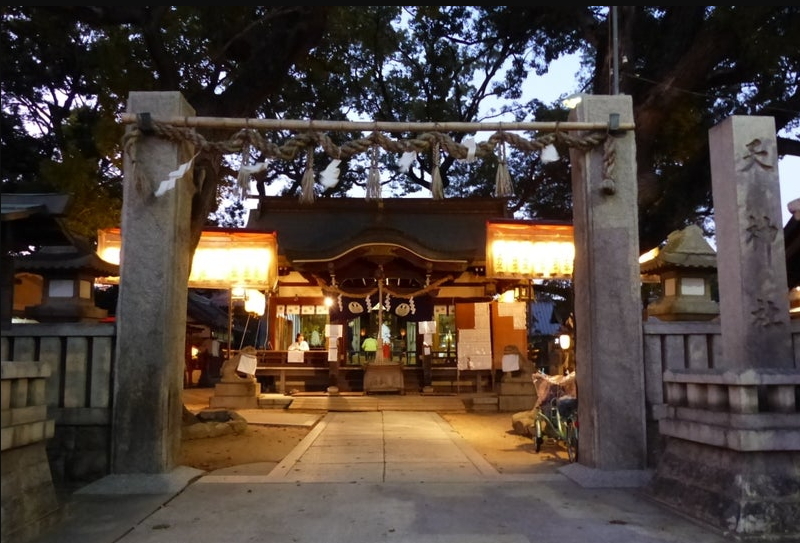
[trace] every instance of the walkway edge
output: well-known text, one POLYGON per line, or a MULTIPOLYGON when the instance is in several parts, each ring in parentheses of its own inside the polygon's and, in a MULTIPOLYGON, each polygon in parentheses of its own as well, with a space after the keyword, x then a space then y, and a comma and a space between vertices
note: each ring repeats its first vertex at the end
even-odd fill
POLYGON ((83 495, 140 495, 175 494, 181 491, 193 481, 202 475, 204 471, 186 466, 179 466, 168 473, 158 474, 135 473, 131 474, 114 474, 108 475, 77 490, 74 494, 83 495))
POLYGON ((447 434, 454 443, 476 467, 483 477, 494 479, 501 479, 501 473, 477 451, 446 421, 438 413, 434 413, 436 421, 444 433, 447 434))
POLYGON ((572 463, 558 468, 558 472, 564 475, 584 488, 638 488, 646 486, 653 477, 653 470, 604 470, 593 468, 577 463, 572 463))

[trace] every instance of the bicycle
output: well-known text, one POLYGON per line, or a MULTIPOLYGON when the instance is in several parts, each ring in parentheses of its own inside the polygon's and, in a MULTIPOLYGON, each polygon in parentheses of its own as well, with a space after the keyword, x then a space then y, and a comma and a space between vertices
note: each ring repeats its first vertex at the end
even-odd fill
POLYGON ((576 462, 578 458, 578 426, 577 396, 566 393, 574 381, 574 372, 562 377, 552 377, 542 374, 534 374, 533 379, 537 389, 536 417, 530 429, 534 442, 535 452, 540 452, 546 434, 566 446, 569 462, 576 462))
POLYGON ((576 462, 578 458, 578 432, 577 409, 577 398, 570 396, 563 396, 551 400, 549 407, 550 415, 546 414, 540 407, 532 428, 535 446, 535 452, 540 452, 546 433, 557 441, 563 442, 566 447, 569 461, 576 462))

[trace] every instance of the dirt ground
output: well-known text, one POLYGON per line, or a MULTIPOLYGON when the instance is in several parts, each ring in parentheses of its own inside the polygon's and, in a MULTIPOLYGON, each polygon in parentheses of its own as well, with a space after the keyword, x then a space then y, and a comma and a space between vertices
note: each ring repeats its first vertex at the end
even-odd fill
MULTIPOLYGON (((555 443, 545 442, 540 453, 535 453, 532 439, 514 432, 511 421, 512 413, 474 413, 441 413, 442 417, 491 464, 501 473, 552 473, 559 467, 567 463, 566 451, 563 446, 555 443)), ((310 428, 301 427, 248 424, 246 432, 238 435, 229 435, 182 441, 181 464, 205 471, 229 470, 241 465, 259 463, 266 473, 284 458, 309 432, 310 428)))

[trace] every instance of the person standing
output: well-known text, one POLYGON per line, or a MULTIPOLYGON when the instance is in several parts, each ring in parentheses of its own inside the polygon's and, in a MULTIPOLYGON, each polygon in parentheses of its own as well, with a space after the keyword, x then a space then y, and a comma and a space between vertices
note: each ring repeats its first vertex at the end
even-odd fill
POLYGON ((387 361, 391 359, 391 331, 389 325, 384 321, 381 325, 382 347, 383 358, 387 361))
POLYGON ((374 334, 365 338, 361 346, 361 350, 364 352, 366 361, 369 362, 375 360, 375 356, 377 349, 377 340, 374 334))

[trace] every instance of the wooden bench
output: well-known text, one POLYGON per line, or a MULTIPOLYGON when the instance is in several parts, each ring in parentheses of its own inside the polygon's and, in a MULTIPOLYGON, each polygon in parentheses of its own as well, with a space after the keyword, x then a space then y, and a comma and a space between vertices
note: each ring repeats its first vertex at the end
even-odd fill
POLYGON ((271 377, 276 378, 276 392, 283 394, 292 388, 306 390, 310 382, 328 383, 328 379, 329 371, 327 367, 308 366, 300 364, 281 364, 283 365, 263 366, 256 366, 256 377, 271 377))

